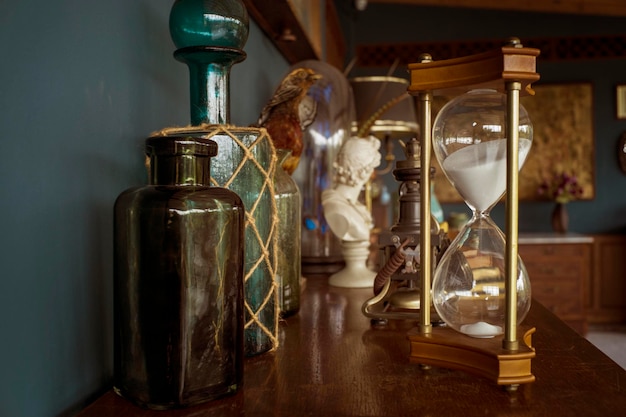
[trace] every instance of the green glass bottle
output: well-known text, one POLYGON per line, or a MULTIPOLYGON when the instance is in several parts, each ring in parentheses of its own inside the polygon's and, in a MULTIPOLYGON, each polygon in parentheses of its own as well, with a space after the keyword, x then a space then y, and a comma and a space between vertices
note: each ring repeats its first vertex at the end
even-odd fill
POLYGON ((117 393, 142 406, 155 409, 177 408, 203 402, 235 392, 243 380, 243 331, 244 303, 243 288, 244 208, 240 197, 230 190, 210 186, 210 158, 216 154, 217 146, 214 141, 190 136, 149 137, 146 141, 146 152, 149 158, 149 185, 124 191, 116 200, 114 212, 114 283, 115 309, 114 388, 117 393))
POLYGON ((280 313, 282 317, 287 317, 298 312, 300 307, 301 250, 301 213, 302 201, 298 186, 295 181, 282 167, 283 162, 290 154, 289 150, 277 149, 278 162, 274 177, 274 188, 278 221, 278 229, 276 245, 277 257, 276 278, 278 282, 278 291, 280 307, 280 313))
POLYGON ((233 65, 243 60, 247 54, 242 50, 249 33, 249 17, 242 0, 176 0, 171 8, 169 26, 172 39, 177 48, 174 57, 188 66, 190 86, 190 116, 191 126, 187 129, 166 129, 163 135, 186 133, 209 138, 217 143, 220 151, 212 161, 211 174, 213 183, 233 191, 240 196, 246 208, 245 249, 244 271, 245 277, 245 303, 244 352, 248 357, 269 351, 278 345, 278 299, 275 282, 276 258, 274 248, 276 209, 271 185, 275 167, 275 150, 267 133, 257 128, 231 126, 229 97, 230 71, 233 65))

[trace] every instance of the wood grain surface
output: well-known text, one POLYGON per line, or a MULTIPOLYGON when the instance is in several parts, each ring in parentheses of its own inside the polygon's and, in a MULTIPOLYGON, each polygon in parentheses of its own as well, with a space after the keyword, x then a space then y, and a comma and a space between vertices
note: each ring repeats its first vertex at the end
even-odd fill
POLYGON ((626 372, 536 301, 524 323, 538 328, 532 340, 538 354, 531 365, 537 381, 522 386, 511 394, 489 380, 461 372, 440 368, 422 369, 419 365, 409 363, 409 344, 406 333, 416 324, 408 321, 393 321, 385 328, 371 328, 369 320, 361 312, 361 304, 371 296, 371 290, 334 288, 327 285, 327 277, 306 278, 300 313, 281 322, 279 350, 245 359, 244 386, 236 395, 182 410, 160 411, 144 410, 119 397, 110 390, 80 413, 81 417, 115 417, 279 416, 533 416, 622 416, 626 407, 626 372))

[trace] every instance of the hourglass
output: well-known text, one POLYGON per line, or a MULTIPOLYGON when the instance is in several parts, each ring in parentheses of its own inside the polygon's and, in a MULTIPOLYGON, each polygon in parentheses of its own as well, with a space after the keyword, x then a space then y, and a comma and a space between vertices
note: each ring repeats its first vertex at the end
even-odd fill
MULTIPOLYGON (((505 291, 506 276, 505 269, 505 236, 489 216, 490 211, 506 191, 507 152, 506 95, 491 89, 476 89, 457 97, 446 104, 437 115, 433 127, 433 149, 443 172, 471 209, 474 215, 449 246, 437 267, 433 279, 432 291, 434 307, 441 318, 453 329, 467 335, 479 338, 493 337, 504 333, 506 308, 505 291)), ((530 307, 530 283, 523 262, 518 258, 518 270, 516 274, 517 306, 517 324, 521 323, 530 307)), ((532 135, 532 125, 524 108, 520 105, 518 129, 518 165, 520 170, 531 147, 532 135)))
MULTIPOLYGON (((410 360, 425 367, 434 365, 462 370, 492 379, 512 390, 520 384, 534 382, 530 360, 536 356, 531 344, 535 328, 523 328, 520 324, 530 307, 530 287, 527 274, 518 254, 518 173, 529 152, 532 138, 532 126, 525 111, 519 104, 520 93, 532 94, 531 83, 539 79, 536 69, 537 49, 523 47, 517 38, 513 38, 506 46, 487 53, 435 62, 428 54, 421 55, 419 63, 410 64, 411 80, 409 92, 418 97, 422 170, 430 170, 431 145, 444 173, 473 211, 472 219, 451 243, 437 265, 431 265, 430 239, 428 218, 421 225, 420 258, 425 261, 420 266, 421 293, 420 305, 432 305, 446 326, 432 326, 429 309, 421 309, 419 326, 409 332, 410 360), (488 215, 491 209, 499 200, 506 194, 506 217, 505 232, 501 231, 488 215), (431 102, 434 94, 457 96, 440 111, 431 129, 431 102)), ((425 191, 429 190, 429 176, 422 176, 420 188, 425 191)), ((422 198, 421 212, 430 212, 429 198, 422 198)))

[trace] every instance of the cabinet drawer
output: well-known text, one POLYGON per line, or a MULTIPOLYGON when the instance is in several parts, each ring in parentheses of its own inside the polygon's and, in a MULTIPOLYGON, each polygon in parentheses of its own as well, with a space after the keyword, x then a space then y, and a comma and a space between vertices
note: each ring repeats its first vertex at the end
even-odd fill
POLYGON ((531 279, 531 289, 533 296, 554 299, 569 299, 573 298, 580 302, 580 297, 582 289, 578 282, 561 281, 534 283, 531 279))
POLYGON ((532 258, 536 260, 543 259, 551 259, 564 260, 564 258, 569 258, 573 260, 577 258, 579 259, 590 254, 590 248, 588 245, 574 244, 541 244, 539 245, 519 245, 519 253, 523 260, 532 258))
POLYGON ((578 301, 574 299, 568 300, 562 300, 559 302, 548 300, 543 300, 539 297, 535 298, 540 302, 549 310, 553 313, 560 318, 564 320, 570 318, 577 317, 575 318, 583 317, 582 308, 582 303, 576 302, 578 301))
POLYGON ((527 262, 524 261, 524 264, 531 280, 549 280, 550 282, 557 280, 580 282, 585 265, 584 263, 579 261, 565 262, 539 262, 535 260, 527 262))
POLYGON ((554 236, 548 236, 543 242, 541 238, 534 237, 533 243, 519 243, 519 254, 527 270, 531 284, 532 296, 563 320, 571 324, 579 331, 584 332, 586 327, 584 288, 591 276, 592 242, 568 241, 567 235, 555 241, 554 236))
POLYGON ((580 316, 583 311, 583 302, 581 288, 577 282, 571 282, 561 281, 549 284, 547 283, 541 283, 541 285, 533 285, 531 279, 531 290, 532 296, 554 313, 559 316, 580 316))
POLYGON ((583 317, 583 313, 581 311, 581 304, 576 302, 576 300, 565 300, 561 302, 555 302, 548 300, 543 300, 538 297, 536 299, 540 302, 549 310, 560 318, 564 320, 570 318, 577 317, 575 318, 583 317))

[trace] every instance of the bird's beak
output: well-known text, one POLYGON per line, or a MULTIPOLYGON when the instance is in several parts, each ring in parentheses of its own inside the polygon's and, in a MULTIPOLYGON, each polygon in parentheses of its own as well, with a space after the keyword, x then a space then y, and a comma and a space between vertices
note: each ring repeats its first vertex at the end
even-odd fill
POLYGON ((314 82, 319 80, 323 78, 323 76, 319 74, 315 74, 310 77, 314 82))

